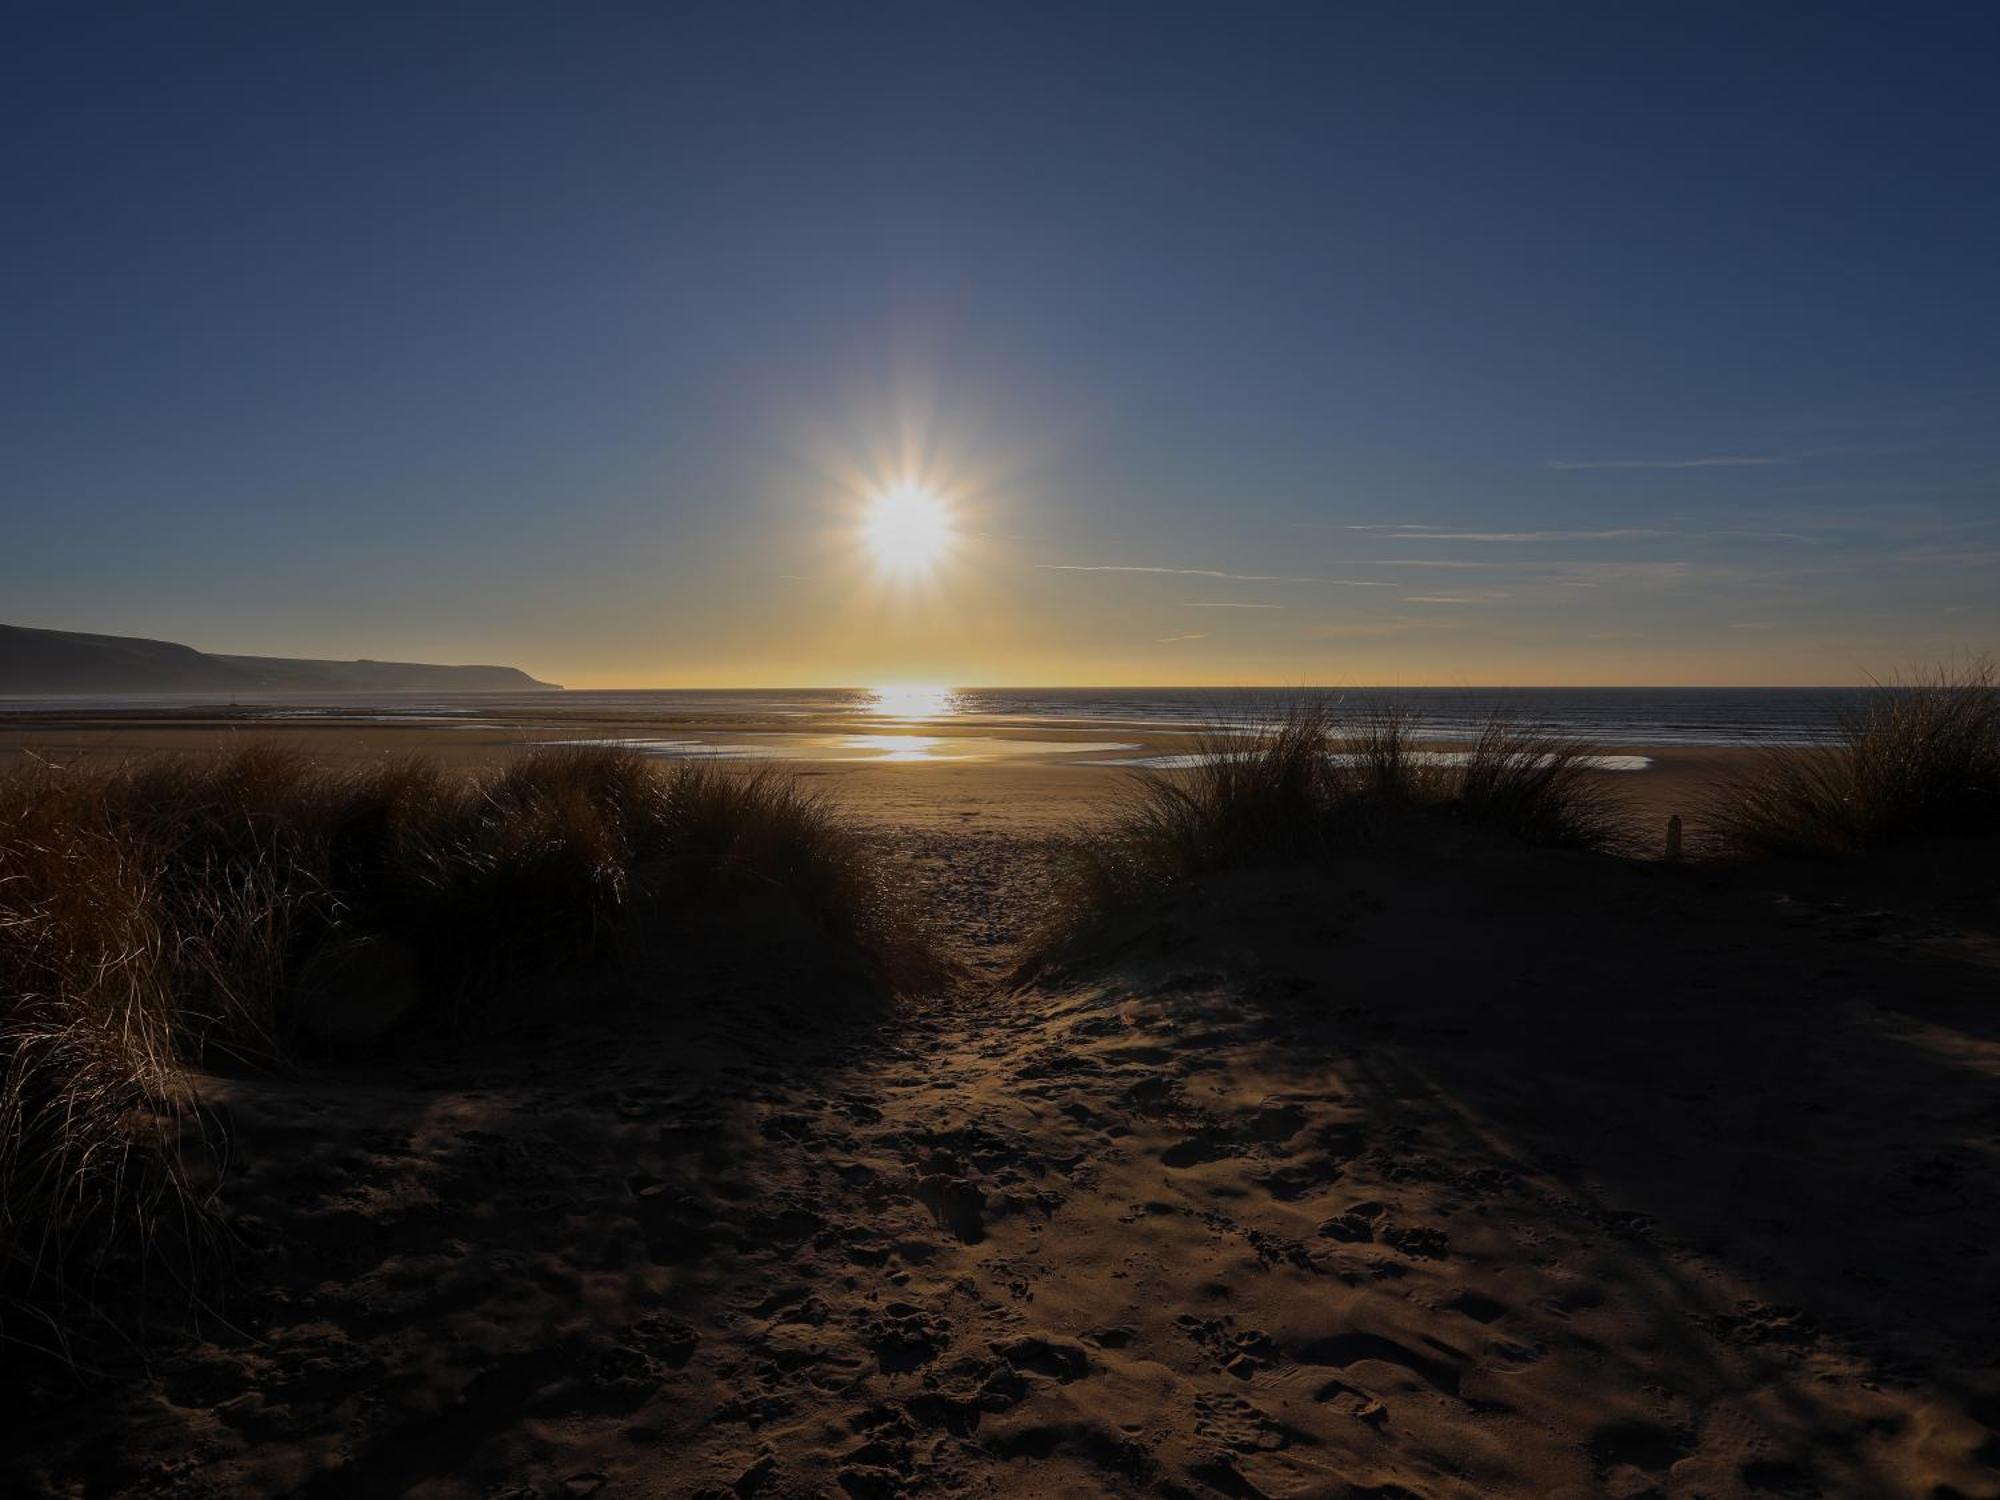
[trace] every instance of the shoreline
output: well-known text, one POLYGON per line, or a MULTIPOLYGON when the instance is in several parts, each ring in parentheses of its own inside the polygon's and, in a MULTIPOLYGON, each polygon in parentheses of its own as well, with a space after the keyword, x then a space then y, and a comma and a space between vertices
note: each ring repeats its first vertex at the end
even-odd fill
MULTIPOLYGON (((212 753, 249 738, 289 741, 332 766, 423 754, 460 769, 497 764, 549 742, 661 738, 752 749, 734 763, 779 769, 807 779, 866 822, 931 833, 974 827, 1036 837, 1062 836, 1107 816, 1127 778, 1149 772, 1134 766, 1091 763, 1112 755, 1063 747, 1116 743, 1118 760, 1184 753, 1198 749, 1204 736, 1184 730, 1091 723, 1033 723, 1009 737, 993 723, 830 716, 808 727, 796 721, 780 727, 706 719, 675 721, 652 715, 644 720, 456 717, 442 720, 398 716, 360 720, 342 714, 280 719, 147 713, 73 716, 53 722, 0 715, 0 769, 35 757, 62 764, 168 753, 212 753), (804 736, 827 742, 867 739, 868 747, 825 754, 769 754, 767 748, 804 736), (894 759, 904 740, 927 742, 933 753, 894 759), (1010 738, 1036 747, 1024 754, 991 747, 1010 738), (983 741, 978 750, 957 754, 953 742, 983 741)), ((1679 813, 1691 846, 1700 843, 1700 807, 1710 785, 1763 751, 1761 745, 1603 744, 1603 753, 1647 758, 1645 769, 1606 771, 1630 808, 1633 833, 1643 848, 1663 840, 1666 820, 1679 813)))

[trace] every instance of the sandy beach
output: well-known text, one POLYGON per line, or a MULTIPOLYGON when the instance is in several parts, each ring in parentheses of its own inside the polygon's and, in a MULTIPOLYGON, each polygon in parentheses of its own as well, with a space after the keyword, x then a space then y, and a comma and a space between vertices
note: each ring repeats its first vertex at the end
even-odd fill
MULTIPOLYGON (((154 1347, 75 1370, 17 1361, 12 1401, 34 1434, 0 1459, 12 1493, 41 1495, 668 1496, 1676 1497, 2000 1496, 2000 1288, 1994 1262, 2000 950, 1991 900, 1913 866, 1850 890, 1821 872, 1725 869, 1463 842, 1206 883, 1127 927, 1024 971, 1021 944, 1051 914, 1054 849, 1104 818, 1122 774, 1041 752, 973 760, 789 763, 862 821, 913 902, 930 905, 960 966, 959 980, 887 1009, 840 1003, 811 955, 718 942, 678 954, 633 982, 694 999, 691 1021, 578 1017, 455 1054, 195 1081, 226 1157, 213 1168, 235 1246, 227 1292, 154 1347)), ((457 760, 516 754, 518 729, 312 723, 284 728, 331 762, 421 750, 457 760)), ((211 747, 246 731, 222 724, 10 727, 10 750, 56 760, 211 747)), ((1660 750, 1653 770, 1611 774, 1654 822, 1690 798, 1731 752, 1660 750)))
MULTIPOLYGON (((160 714, 125 710, 0 716, 0 765, 34 756, 61 764, 127 759, 159 752, 210 754, 255 738, 294 743, 331 766, 421 754, 454 765, 497 764, 542 744, 653 742, 709 747, 744 765, 776 765, 811 779, 865 819, 898 828, 943 829, 972 825, 1032 836, 1061 834, 1099 818, 1140 761, 1198 751, 1206 741, 1200 732, 1129 723, 1016 725, 851 717, 804 725, 790 721, 645 717, 595 718, 552 711, 534 720, 322 713, 306 717, 270 717, 242 711, 160 714)), ((1644 845, 1663 843, 1666 818, 1682 815, 1690 845, 1699 841, 1703 788, 1753 752, 1749 747, 1616 744, 1603 747, 1608 756, 1643 758, 1646 768, 1603 773, 1631 809, 1633 837, 1644 845)))

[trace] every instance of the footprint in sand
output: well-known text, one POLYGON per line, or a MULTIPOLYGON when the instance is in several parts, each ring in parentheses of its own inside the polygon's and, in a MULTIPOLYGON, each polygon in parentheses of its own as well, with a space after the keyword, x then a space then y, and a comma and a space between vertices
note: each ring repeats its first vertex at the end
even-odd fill
POLYGON ((1206 1352, 1227 1373, 1241 1380, 1248 1380, 1255 1374, 1276 1364, 1279 1357, 1278 1346, 1268 1333, 1261 1330, 1237 1331, 1231 1316, 1204 1319, 1191 1314, 1181 1314, 1175 1321, 1177 1328, 1206 1352))
POLYGON ((1323 1221, 1317 1228, 1319 1236, 1346 1243, 1368 1243, 1374 1240, 1374 1225, 1367 1217, 1351 1212, 1323 1221))
POLYGON ((626 1329, 622 1340, 599 1353, 588 1373, 589 1384, 598 1394, 618 1406, 636 1406, 648 1398, 671 1373, 687 1366, 699 1344, 699 1336, 689 1324, 663 1314, 648 1314, 626 1329))
POLYGON ((1442 1230, 1424 1226, 1409 1226, 1391 1225, 1381 1230, 1381 1240, 1402 1254, 1414 1259, 1446 1259, 1450 1254, 1448 1237, 1442 1230))
POLYGON ((1123 1096, 1124 1102, 1138 1114, 1150 1116, 1162 1116, 1183 1113, 1187 1107, 1180 1096, 1180 1085, 1177 1079, 1155 1074, 1143 1078, 1126 1089, 1123 1096))
POLYGON ((1341 1178, 1344 1169, 1339 1162, 1324 1158, 1290 1164, 1254 1175, 1253 1179, 1279 1201, 1297 1201, 1322 1190, 1341 1178))
POLYGON ((919 1177, 915 1187, 915 1196, 930 1212, 938 1225, 966 1244, 981 1243, 985 1238, 984 1213, 987 1203, 985 1192, 968 1179, 943 1172, 932 1172, 919 1177))
POLYGON ((1492 1323, 1509 1311, 1506 1304, 1478 1292, 1467 1290, 1441 1305, 1443 1310, 1457 1312, 1481 1323, 1492 1323))
POLYGON ((1503 1340, 1494 1340, 1487 1343, 1483 1364, 1486 1369, 1499 1373, 1516 1373, 1542 1361, 1547 1351, 1541 1345, 1529 1345, 1503 1340))
POLYGON ((1203 1392, 1194 1398, 1194 1429, 1197 1434, 1237 1452, 1278 1451, 1290 1445, 1291 1433, 1282 1423, 1240 1396, 1227 1392, 1203 1392))
POLYGON ((861 1327, 863 1343, 876 1355, 882 1372, 888 1374, 912 1371, 932 1362, 948 1344, 952 1330, 949 1320, 914 1305, 898 1302, 887 1305, 879 1316, 864 1321, 861 1327))
POLYGON ((1173 1169, 1183 1169, 1241 1154, 1242 1147, 1213 1132, 1202 1131, 1161 1152, 1160 1159, 1163 1165, 1173 1169))
POLYGON ((715 1219, 690 1193, 650 1178, 635 1175, 628 1184, 635 1200, 633 1210, 646 1242, 649 1255, 658 1265, 682 1265, 703 1255, 717 1236, 715 1219))
POLYGON ((1592 1458, 1601 1475, 1621 1466, 1629 1466, 1649 1473, 1665 1471, 1691 1451, 1692 1435, 1640 1420, 1627 1420, 1600 1427, 1592 1436, 1588 1446, 1592 1458))
POLYGON ((1307 1112, 1299 1103, 1278 1103, 1261 1106, 1245 1123, 1244 1130, 1253 1139, 1274 1144, 1282 1144, 1296 1135, 1305 1127, 1307 1112))
POLYGON ((1388 1408, 1382 1401, 1366 1392, 1337 1379, 1325 1381, 1314 1393, 1314 1400, 1341 1414, 1376 1427, 1388 1421, 1388 1408))
POLYGON ((1066 1384, 1090 1374, 1088 1353, 1081 1345, 1063 1339, 1042 1335, 1024 1334, 993 1342, 988 1346, 1015 1370, 1044 1375, 1066 1384))
POLYGON ((1397 1367, 1447 1395, 1458 1396, 1461 1384, 1461 1373, 1455 1362, 1418 1353, 1386 1337, 1364 1333, 1351 1333, 1315 1340, 1291 1351, 1300 1364, 1346 1369, 1359 1364, 1372 1362, 1397 1367))

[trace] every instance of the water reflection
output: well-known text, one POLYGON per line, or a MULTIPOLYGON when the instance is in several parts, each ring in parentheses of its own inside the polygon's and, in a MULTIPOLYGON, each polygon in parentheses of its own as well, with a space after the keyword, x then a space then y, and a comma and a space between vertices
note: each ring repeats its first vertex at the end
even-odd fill
POLYGON ((917 734, 887 731, 879 733, 825 735, 811 734, 771 734, 754 743, 718 743, 688 738, 581 738, 535 741, 538 745, 618 748, 657 758, 734 760, 777 759, 823 762, 930 763, 1022 759, 1057 763, 1102 764, 1076 758, 1139 750, 1132 742, 1018 739, 1000 736, 917 734))
POLYGON ((897 684, 877 687, 871 690, 873 697, 867 708, 872 715, 904 719, 928 719, 946 716, 957 711, 959 694, 948 686, 932 684, 897 684))
POLYGON ((842 743, 845 749, 864 752, 877 752, 873 758, 885 761, 902 762, 919 762, 939 759, 937 748, 941 742, 941 737, 883 734, 850 736, 842 743))
MULTIPOLYGON (((1121 767, 1151 770, 1179 770, 1192 769, 1225 760, 1249 760, 1257 758, 1254 751, 1221 753, 1204 751, 1172 754, 1159 754, 1079 761, 1080 765, 1121 767)), ((1610 772, 1634 772, 1650 769, 1654 763, 1651 757, 1635 754, 1594 754, 1577 757, 1576 764, 1587 769, 1610 772)), ((1415 764, 1433 766, 1463 766, 1471 761, 1470 753, 1462 751, 1412 751, 1408 758, 1415 764)), ((1336 764, 1354 764, 1363 762, 1363 757, 1348 753, 1334 752, 1327 757, 1336 764)))

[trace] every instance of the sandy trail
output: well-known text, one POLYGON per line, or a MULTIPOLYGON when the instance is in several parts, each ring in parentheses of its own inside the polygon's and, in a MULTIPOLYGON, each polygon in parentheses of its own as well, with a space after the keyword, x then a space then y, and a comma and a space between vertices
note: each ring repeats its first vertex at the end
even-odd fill
POLYGON ((969 981, 897 1013, 858 1018, 817 1004, 812 972, 704 971, 709 1017, 694 1033, 582 1027, 497 1048, 472 1067, 213 1085, 240 1153, 227 1193, 246 1243, 230 1315, 104 1399, 45 1392, 44 1441, 15 1453, 24 1493, 483 1497, 1029 1495, 1296 1497, 2000 1495, 2000 1373, 1994 1369, 1995 1037, 1987 972, 1890 917, 1832 948, 1848 920, 1599 862, 1510 855, 1226 883, 1065 972, 1018 990, 999 984, 1022 913, 1043 902, 1047 845, 1017 832, 888 831, 913 888, 947 900, 969 981))

